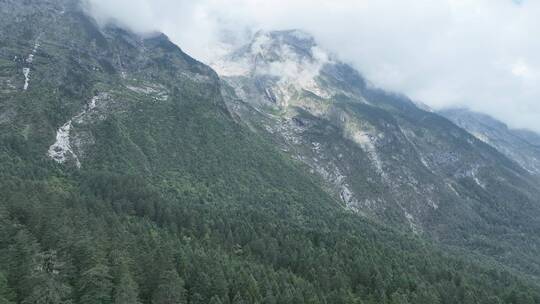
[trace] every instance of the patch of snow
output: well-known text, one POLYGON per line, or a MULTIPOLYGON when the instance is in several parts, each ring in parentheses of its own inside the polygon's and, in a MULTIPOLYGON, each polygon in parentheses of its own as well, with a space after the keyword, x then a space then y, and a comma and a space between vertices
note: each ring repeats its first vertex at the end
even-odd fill
POLYGON ((449 182, 447 182, 447 185, 452 192, 457 196, 460 196, 459 192, 457 191, 453 185, 449 182))
POLYGON ((431 198, 429 196, 427 199, 428 205, 432 207, 433 209, 437 210, 439 208, 439 204, 431 198))
POLYGON ((431 170, 431 167, 430 166, 424 157, 421 153, 419 153, 419 157, 421 162, 426 168, 431 170))
POLYGON ((33 49, 32 50, 31 54, 27 57, 26 62, 30 64, 33 63, 34 57, 36 53, 40 46, 39 39, 34 45, 33 49))
POLYGON ((56 137, 56 142, 50 147, 48 151, 48 155, 54 160, 59 163, 63 163, 67 161, 71 157, 75 160, 77 167, 80 168, 81 164, 77 156, 73 151, 71 147, 70 139, 70 135, 72 126, 72 120, 69 120, 68 122, 58 129, 56 137))
POLYGON ((23 74, 25 78, 25 81, 23 89, 25 91, 29 88, 30 74, 31 70, 30 67, 28 67, 33 63, 35 55, 40 46, 39 40, 39 36, 35 43, 31 53, 29 55, 26 59, 25 61, 29 66, 25 67, 23 69, 23 74))
POLYGON ((91 110, 95 109, 96 108, 96 104, 99 99, 99 96, 94 96, 91 100, 89 104, 88 105, 88 109, 91 110))
POLYGON ((489 145, 490 140, 489 142, 489 137, 486 135, 479 132, 473 132, 472 135, 481 141, 485 143, 488 143, 489 145))
POLYGON ((59 163, 64 163, 70 159, 74 160, 78 168, 81 168, 81 163, 77 155, 74 151, 70 140, 71 136, 71 131, 73 127, 73 121, 80 123, 82 122, 85 115, 96 108, 98 100, 100 99, 100 95, 93 97, 87 105, 86 109, 85 109, 79 113, 67 122, 57 130, 56 139, 55 143, 49 147, 48 154, 50 158, 59 163))
POLYGON ((23 74, 25 78, 25 81, 23 89, 25 91, 27 90, 29 86, 29 82, 30 78, 29 79, 30 72, 30 68, 25 68, 27 67, 23 68, 23 74))
POLYGON ((418 234, 419 230, 417 224, 416 226, 415 220, 412 214, 411 214, 405 210, 404 209, 404 213, 405 217, 407 220, 411 229, 414 234, 418 234))
POLYGON ((148 95, 152 95, 155 99, 163 101, 167 100, 169 96, 168 95, 167 91, 162 87, 157 87, 145 85, 143 86, 135 86, 127 85, 126 87, 130 90, 136 93, 141 94, 148 95))
POLYGON ((473 178, 476 184, 480 186, 481 188, 485 188, 486 186, 476 175, 475 173, 473 176, 473 178))

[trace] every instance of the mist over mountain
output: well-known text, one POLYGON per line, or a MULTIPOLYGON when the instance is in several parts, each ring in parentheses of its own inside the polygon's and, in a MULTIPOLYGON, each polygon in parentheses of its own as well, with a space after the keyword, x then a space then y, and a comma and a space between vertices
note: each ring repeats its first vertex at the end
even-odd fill
MULTIPOLYGON (((421 109, 407 97, 387 92, 376 88, 351 66, 338 60, 317 44, 310 34, 297 30, 282 31, 258 32, 250 42, 218 60, 212 65, 225 81, 225 99, 231 112, 237 115, 238 119, 275 143, 287 154, 308 166, 312 173, 325 181, 327 191, 341 201, 349 209, 365 217, 456 246, 464 246, 484 254, 506 246, 505 252, 514 256, 506 261, 514 264, 518 259, 511 248, 521 248, 519 256, 535 237, 531 234, 521 246, 516 244, 519 227, 539 227, 535 214, 540 211, 538 201, 540 189, 533 161, 537 155, 533 148, 528 152, 514 142, 505 142, 490 146, 473 130, 460 128, 434 112, 421 109), (492 230, 504 229, 508 233, 494 236, 492 230), (513 223, 502 223, 512 213, 513 223), (496 205, 505 206, 503 210, 491 207, 496 205)), ((532 269, 531 259, 521 265, 527 269, 532 269)), ((492 120, 494 124, 503 124, 492 120)))
POLYGON ((540 143, 538 134, 531 131, 510 129, 507 125, 488 116, 463 109, 449 109, 439 112, 444 116, 448 118, 461 127, 465 129, 479 139, 494 147, 501 152, 518 163, 524 168, 533 174, 537 175, 540 174, 540 143))
MULTIPOLYGON (((3 0, 0 9, 0 304, 52 303, 73 304, 112 303, 147 304, 336 303, 426 303, 481 303, 540 304, 540 180, 534 166, 539 135, 530 131, 514 131, 494 119, 466 111, 438 112, 404 95, 386 91, 308 31, 293 29, 247 31, 230 28, 220 41, 225 47, 210 49, 212 60, 187 55, 181 42, 160 32, 179 6, 168 1, 94 2, 93 8, 77 0, 3 0), (156 16, 164 19, 152 27, 156 16)), ((184 27, 168 23, 195 44, 207 39, 189 25, 191 19, 210 20, 199 4, 176 2, 185 5, 184 27)), ((318 8, 335 8, 335 2, 324 2, 318 8)))
POLYGON ((435 2, 427 0, 398 2, 390 0, 364 1, 306 1, 219 0, 189 1, 163 0, 156 1, 140 0, 88 0, 90 11, 104 23, 110 21, 120 23, 138 31, 162 31, 190 54, 209 64, 228 47, 223 38, 229 43, 234 36, 234 48, 244 43, 259 29, 269 31, 276 30, 301 29, 313 35, 322 46, 359 70, 378 87, 405 94, 436 109, 451 107, 463 107, 488 114, 515 128, 523 128, 540 131, 540 94, 537 84, 540 80, 540 44, 530 37, 538 36, 540 7, 538 1, 487 0, 473 1, 458 1, 444 0, 435 2))

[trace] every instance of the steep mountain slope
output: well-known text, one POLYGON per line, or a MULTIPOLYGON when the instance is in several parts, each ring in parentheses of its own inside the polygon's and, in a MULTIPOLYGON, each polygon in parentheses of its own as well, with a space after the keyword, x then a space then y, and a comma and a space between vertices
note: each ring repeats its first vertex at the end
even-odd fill
POLYGON ((532 174, 540 175, 540 136, 534 133, 521 130, 514 130, 510 129, 504 124, 489 116, 464 109, 448 109, 438 112, 452 121, 456 124, 469 132, 479 139, 494 147, 509 158, 515 161, 521 166, 532 174))
POLYGON ((453 245, 466 248, 495 258, 529 273, 540 274, 539 244, 540 184, 525 170, 488 145, 439 115, 419 108, 408 98, 373 88, 351 67, 334 58, 319 47, 312 37, 301 31, 258 32, 249 44, 234 51, 212 65, 226 81, 225 93, 229 107, 239 120, 275 142, 283 151, 307 165, 314 175, 324 178, 328 192, 344 202, 345 206, 366 217, 389 224, 453 245))
POLYGON ((469 255, 450 256, 430 244, 350 214, 320 188, 319 181, 306 173, 300 163, 291 161, 260 136, 235 121, 223 99, 220 80, 211 69, 186 55, 164 36, 140 37, 117 28, 101 29, 81 11, 75 0, 7 0, 0 2, 0 260, 0 303, 341 303, 540 303, 540 287, 495 264, 468 261, 469 255))
POLYGON ((537 133, 533 131, 521 129, 516 129, 518 130, 512 130, 522 138, 526 140, 530 143, 536 146, 540 146, 540 134, 537 133))

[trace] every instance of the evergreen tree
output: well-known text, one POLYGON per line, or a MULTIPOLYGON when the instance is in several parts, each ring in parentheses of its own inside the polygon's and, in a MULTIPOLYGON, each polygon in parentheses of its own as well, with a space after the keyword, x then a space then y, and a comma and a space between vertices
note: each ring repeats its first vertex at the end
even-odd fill
POLYGON ((8 281, 16 294, 16 302, 20 303, 29 296, 33 286, 31 279, 34 275, 34 272, 42 266, 38 264, 39 258, 39 245, 35 239, 26 230, 20 230, 15 236, 13 245, 10 246, 9 251, 9 255, 12 257, 10 261, 8 281))
POLYGON ((228 292, 227 282, 221 267, 214 267, 211 271, 211 281, 212 279, 210 290, 210 294, 216 295, 219 298, 226 297, 226 296, 228 292))
POLYGON ((119 271, 114 288, 113 299, 113 304, 139 304, 138 293, 138 287, 137 283, 133 280, 132 276, 126 266, 121 266, 121 269, 119 271))
POLYGON ((190 296, 189 301, 189 303, 196 304, 204 304, 208 303, 202 295, 198 293, 194 293, 194 294, 190 296))
POLYGON ((390 297, 390 303, 393 304, 409 304, 409 302, 406 295, 404 294, 400 291, 395 291, 390 297))
POLYGON ((68 304, 72 303, 71 296, 71 288, 67 285, 56 279, 54 275, 48 274, 43 274, 38 277, 33 279, 34 285, 31 290, 29 294, 22 302, 22 304, 68 304))
POLYGON ((81 275, 78 286, 80 287, 78 289, 80 296, 79 304, 108 304, 112 303, 111 293, 113 288, 112 279, 110 272, 109 267, 103 264, 98 264, 83 272, 81 275))
POLYGON ((162 274, 158 285, 152 297, 152 304, 182 304, 186 303, 185 296, 184 281, 179 277, 178 273, 174 270, 165 270, 162 274))
POLYGON ((276 298, 275 297, 272 292, 273 291, 267 291, 266 295, 263 300, 263 304, 276 304, 277 302, 276 298))
POLYGON ((59 260, 55 251, 48 251, 37 255, 35 259, 37 267, 35 269, 30 275, 27 281, 31 284, 32 288, 29 294, 22 302, 24 304, 67 304, 72 302, 71 300, 72 292, 71 287, 65 283, 63 278, 64 266, 59 260))
POLYGON ((441 302, 440 298, 437 293, 436 290, 424 288, 420 290, 414 296, 412 302, 416 304, 440 304, 441 302))
POLYGON ((213 296, 210 300, 209 304, 222 304, 222 303, 221 299, 217 296, 213 296))
POLYGON ((233 299, 232 304, 246 304, 246 303, 240 293, 237 293, 233 299))
POLYGON ((0 304, 12 304, 11 297, 12 299, 13 294, 9 288, 7 282, 7 280, 5 276, 1 271, 0 274, 0 304))

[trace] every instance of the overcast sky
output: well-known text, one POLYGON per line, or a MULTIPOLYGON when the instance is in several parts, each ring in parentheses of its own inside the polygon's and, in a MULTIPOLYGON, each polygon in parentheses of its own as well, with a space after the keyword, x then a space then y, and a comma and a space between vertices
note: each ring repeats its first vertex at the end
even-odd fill
POLYGON ((540 0, 298 0, 88 0, 91 13, 102 22, 114 21, 139 32, 162 31, 190 55, 204 62, 209 62, 219 49, 219 39, 225 33, 236 34, 259 29, 302 29, 313 34, 322 46, 356 67, 375 85, 390 90, 403 93, 436 109, 447 107, 466 107, 489 114, 516 128, 527 128, 540 131, 540 0))

